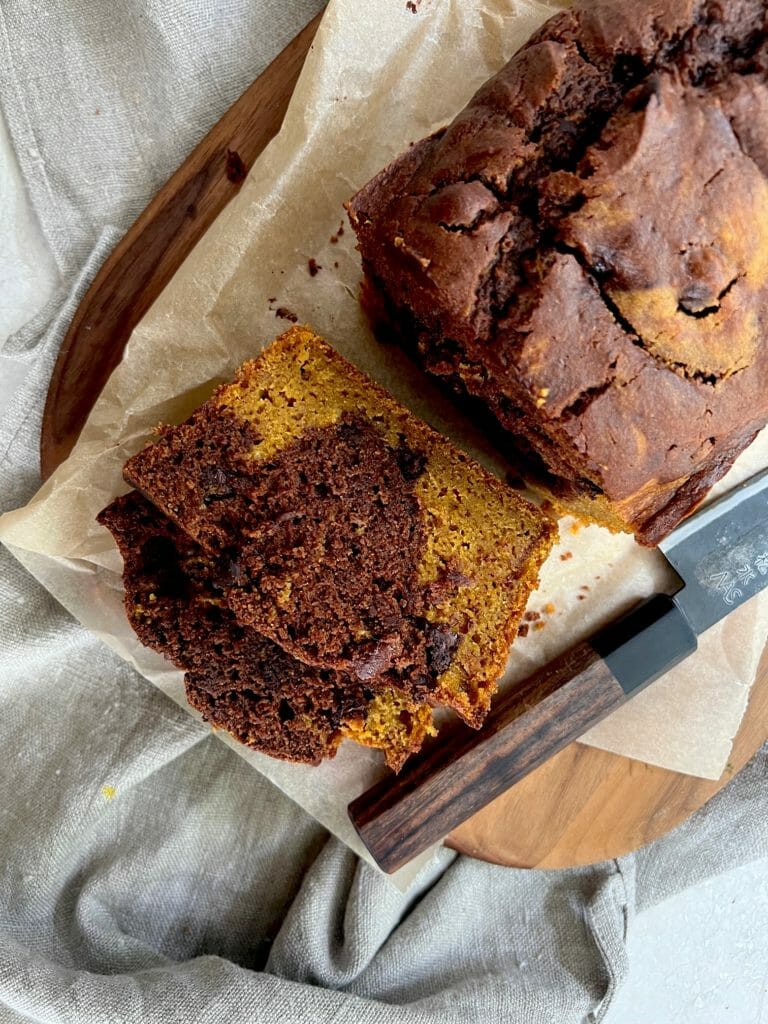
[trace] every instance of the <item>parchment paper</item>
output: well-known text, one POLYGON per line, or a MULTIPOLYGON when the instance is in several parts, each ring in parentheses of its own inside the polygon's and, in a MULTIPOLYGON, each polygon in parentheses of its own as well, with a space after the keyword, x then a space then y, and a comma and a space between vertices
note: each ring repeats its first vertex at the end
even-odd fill
MULTIPOLYGON (((475 91, 559 5, 528 0, 416 0, 415 13, 401 0, 362 4, 355 0, 331 0, 281 132, 259 160, 239 194, 205 236, 131 338, 123 360, 100 397, 72 455, 26 507, 0 519, 0 538, 72 613, 167 694, 186 707, 181 674, 136 641, 121 605, 120 560, 109 534, 93 521, 97 512, 122 490, 121 467, 158 421, 177 422, 208 396, 212 387, 289 325, 274 312, 285 308, 324 334, 344 355, 392 391, 403 402, 501 476, 506 467, 398 351, 375 343, 357 305, 360 263, 341 203, 402 148, 449 120, 475 91), (307 269, 310 257, 322 268, 313 277, 307 269), (332 243, 343 219, 344 233, 332 243)), ((725 767, 768 630, 768 595, 762 595, 702 637, 699 653, 585 736, 584 742, 686 773, 717 779, 725 767)), ((662 556, 597 527, 581 528, 568 518, 561 523, 561 542, 543 570, 542 585, 528 607, 541 613, 542 628, 535 628, 513 648, 505 683, 521 677, 612 618, 635 600, 669 584, 662 556)), ((219 733, 223 740, 358 852, 364 853, 346 818, 346 803, 382 773, 380 756, 345 743, 336 759, 316 769, 284 764, 248 750, 219 733)), ((724 484, 728 487, 768 463, 768 435, 763 435, 739 462, 724 484)), ((412 865, 395 879, 404 886, 418 865, 412 865)))

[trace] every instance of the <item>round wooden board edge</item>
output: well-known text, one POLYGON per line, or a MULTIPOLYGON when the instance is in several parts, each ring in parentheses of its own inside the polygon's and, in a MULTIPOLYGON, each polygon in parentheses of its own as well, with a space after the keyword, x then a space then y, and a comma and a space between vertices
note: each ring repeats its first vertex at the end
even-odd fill
POLYGON ((626 855, 670 833, 725 788, 768 739, 768 648, 759 666, 745 715, 734 741, 728 764, 720 779, 710 780, 682 774, 575 742, 452 832, 444 844, 456 851, 501 866, 550 869, 578 867, 626 855))

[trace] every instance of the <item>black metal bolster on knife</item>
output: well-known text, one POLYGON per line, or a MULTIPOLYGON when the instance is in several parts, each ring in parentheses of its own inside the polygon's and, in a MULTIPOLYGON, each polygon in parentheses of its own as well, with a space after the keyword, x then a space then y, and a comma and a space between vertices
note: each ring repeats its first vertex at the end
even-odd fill
POLYGON ((648 685, 697 650, 697 638, 684 613, 670 595, 660 594, 651 597, 630 611, 592 639, 590 643, 607 665, 625 693, 631 694, 648 685))

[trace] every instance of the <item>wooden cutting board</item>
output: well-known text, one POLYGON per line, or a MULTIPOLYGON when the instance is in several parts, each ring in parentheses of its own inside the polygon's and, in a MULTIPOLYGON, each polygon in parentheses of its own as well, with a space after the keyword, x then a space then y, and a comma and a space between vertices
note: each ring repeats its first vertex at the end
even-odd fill
MULTIPOLYGON (((319 15, 297 36, 212 129, 152 201, 105 262, 78 309, 62 346, 48 392, 41 437, 41 471, 44 480, 68 456, 100 390, 119 361, 131 332, 195 244, 235 193, 262 149, 278 131, 300 71, 320 21, 319 15)), ((580 865, 622 855, 658 837, 686 819, 729 781, 768 737, 768 657, 763 659, 747 713, 735 742, 731 760, 722 778, 715 782, 685 776, 574 743, 451 834, 447 845, 472 856, 504 865, 553 868, 580 865)))

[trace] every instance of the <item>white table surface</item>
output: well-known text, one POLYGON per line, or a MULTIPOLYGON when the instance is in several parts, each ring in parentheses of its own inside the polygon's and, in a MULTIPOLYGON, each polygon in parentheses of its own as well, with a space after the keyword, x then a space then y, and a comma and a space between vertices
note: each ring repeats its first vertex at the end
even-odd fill
MULTIPOLYGON (((629 940, 631 967, 629 980, 620 992, 605 1024, 768 1024, 768 863, 763 861, 730 872, 680 894, 634 919, 629 940)), ((27 321, 49 298, 58 283, 57 271, 24 192, 5 128, 0 118, 0 349, 7 336, 27 321)), ((23 378, 24 364, 0 354, 0 415, 23 378)))

